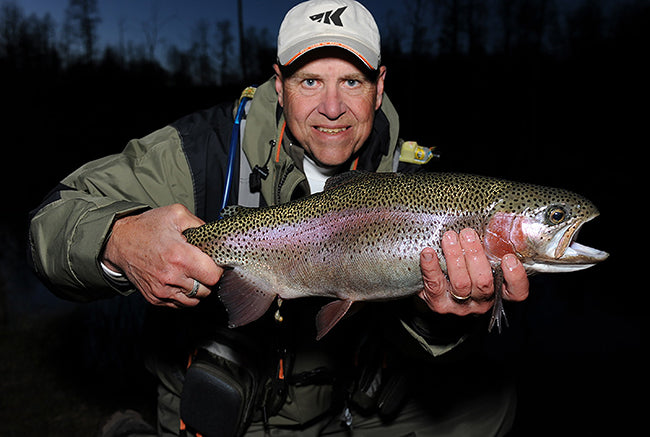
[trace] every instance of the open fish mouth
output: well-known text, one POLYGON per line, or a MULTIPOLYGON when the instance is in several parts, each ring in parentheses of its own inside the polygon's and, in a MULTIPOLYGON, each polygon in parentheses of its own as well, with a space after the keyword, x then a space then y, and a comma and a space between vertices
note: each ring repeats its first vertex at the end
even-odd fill
POLYGON ((565 271, 585 269, 608 258, 609 254, 603 251, 581 244, 576 241, 579 232, 583 225, 597 216, 597 214, 587 219, 579 221, 571 225, 563 232, 559 232, 552 242, 557 244, 555 248, 553 259, 547 260, 552 264, 557 264, 556 268, 565 271))

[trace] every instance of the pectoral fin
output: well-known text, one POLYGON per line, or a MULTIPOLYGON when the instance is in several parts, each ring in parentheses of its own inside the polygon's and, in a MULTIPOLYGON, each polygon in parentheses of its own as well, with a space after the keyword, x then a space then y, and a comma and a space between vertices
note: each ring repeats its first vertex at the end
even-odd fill
POLYGON ((499 265, 493 270, 494 280, 494 295, 495 297, 488 329, 489 333, 496 326, 499 333, 501 333, 502 327, 502 321, 507 328, 508 322, 503 304, 503 286, 504 282, 503 273, 499 265))
POLYGON ((316 317, 317 340, 319 340, 325 336, 345 315, 353 304, 353 300, 336 300, 322 307, 316 317))
POLYGON ((218 292, 219 296, 227 311, 229 319, 229 327, 233 328, 247 324, 261 317, 268 309, 276 296, 276 294, 262 290, 260 286, 253 281, 235 270, 226 270, 223 275, 220 282, 221 288, 218 292))

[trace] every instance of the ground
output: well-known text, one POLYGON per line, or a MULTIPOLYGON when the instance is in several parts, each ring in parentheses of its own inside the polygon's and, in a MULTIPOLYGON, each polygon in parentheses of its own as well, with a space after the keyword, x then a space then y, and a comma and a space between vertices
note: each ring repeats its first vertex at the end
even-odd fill
MULTIPOLYGON (((4 315, 0 314, 0 405, 0 436, 95 436, 105 421, 117 410, 133 409, 140 412, 149 423, 154 423, 156 391, 154 380, 144 367, 140 338, 144 300, 137 295, 86 304, 63 303, 26 276, 7 284, 14 291, 5 296, 4 315), (30 284, 21 295, 16 292, 18 282, 30 284)), ((518 414, 514 433, 508 437, 554 435, 626 435, 625 430, 634 430, 643 415, 639 412, 643 405, 636 400, 643 395, 642 381, 647 381, 641 363, 641 311, 630 312, 622 299, 610 299, 611 294, 594 292, 594 284, 584 282, 593 276, 586 272, 563 276, 573 278, 573 284, 559 276, 539 276, 533 280, 533 292, 526 303, 507 307, 511 325, 503 334, 490 337, 494 354, 505 354, 504 364, 517 376, 519 396, 518 414)))
POLYGON ((0 435, 5 437, 22 436, 95 436, 111 414, 122 409, 131 408, 141 412, 148 420, 153 421, 156 392, 152 378, 139 363, 134 362, 117 365, 115 360, 109 359, 105 365, 97 361, 97 357, 106 357, 100 352, 94 351, 88 340, 88 316, 84 311, 72 307, 63 311, 49 312, 35 316, 24 315, 20 320, 6 321, 0 328, 0 374, 4 375, 0 380, 0 435))

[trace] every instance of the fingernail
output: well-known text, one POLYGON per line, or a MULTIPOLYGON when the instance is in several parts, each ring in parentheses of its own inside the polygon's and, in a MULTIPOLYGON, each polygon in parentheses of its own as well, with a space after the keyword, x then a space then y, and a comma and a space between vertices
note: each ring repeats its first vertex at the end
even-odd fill
POLYGON ((428 262, 431 261, 432 261, 433 257, 432 253, 428 252, 423 252, 422 256, 424 261, 428 262))
POLYGON ((448 242, 450 244, 457 244, 458 242, 457 234, 455 232, 451 231, 447 231, 444 235, 444 237, 448 242))
POLYGON ((504 256, 503 261, 506 267, 509 271, 513 271, 515 268, 519 267, 520 263, 518 259, 515 255, 509 254, 504 256))
POLYGON ((461 235, 465 240, 466 241, 472 243, 476 241, 477 236, 475 231, 471 229, 464 229, 461 231, 461 235))

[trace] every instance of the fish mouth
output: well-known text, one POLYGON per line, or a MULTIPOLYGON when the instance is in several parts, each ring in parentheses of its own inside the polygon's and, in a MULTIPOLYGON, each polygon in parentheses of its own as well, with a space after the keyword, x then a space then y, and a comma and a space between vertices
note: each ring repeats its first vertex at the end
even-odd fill
POLYGON ((598 213, 584 220, 577 221, 566 228, 566 230, 558 232, 551 242, 550 247, 556 246, 552 258, 547 261, 556 266, 547 271, 569 271, 585 269, 608 258, 609 254, 603 251, 581 244, 576 241, 579 232, 583 225, 598 216, 598 213))

